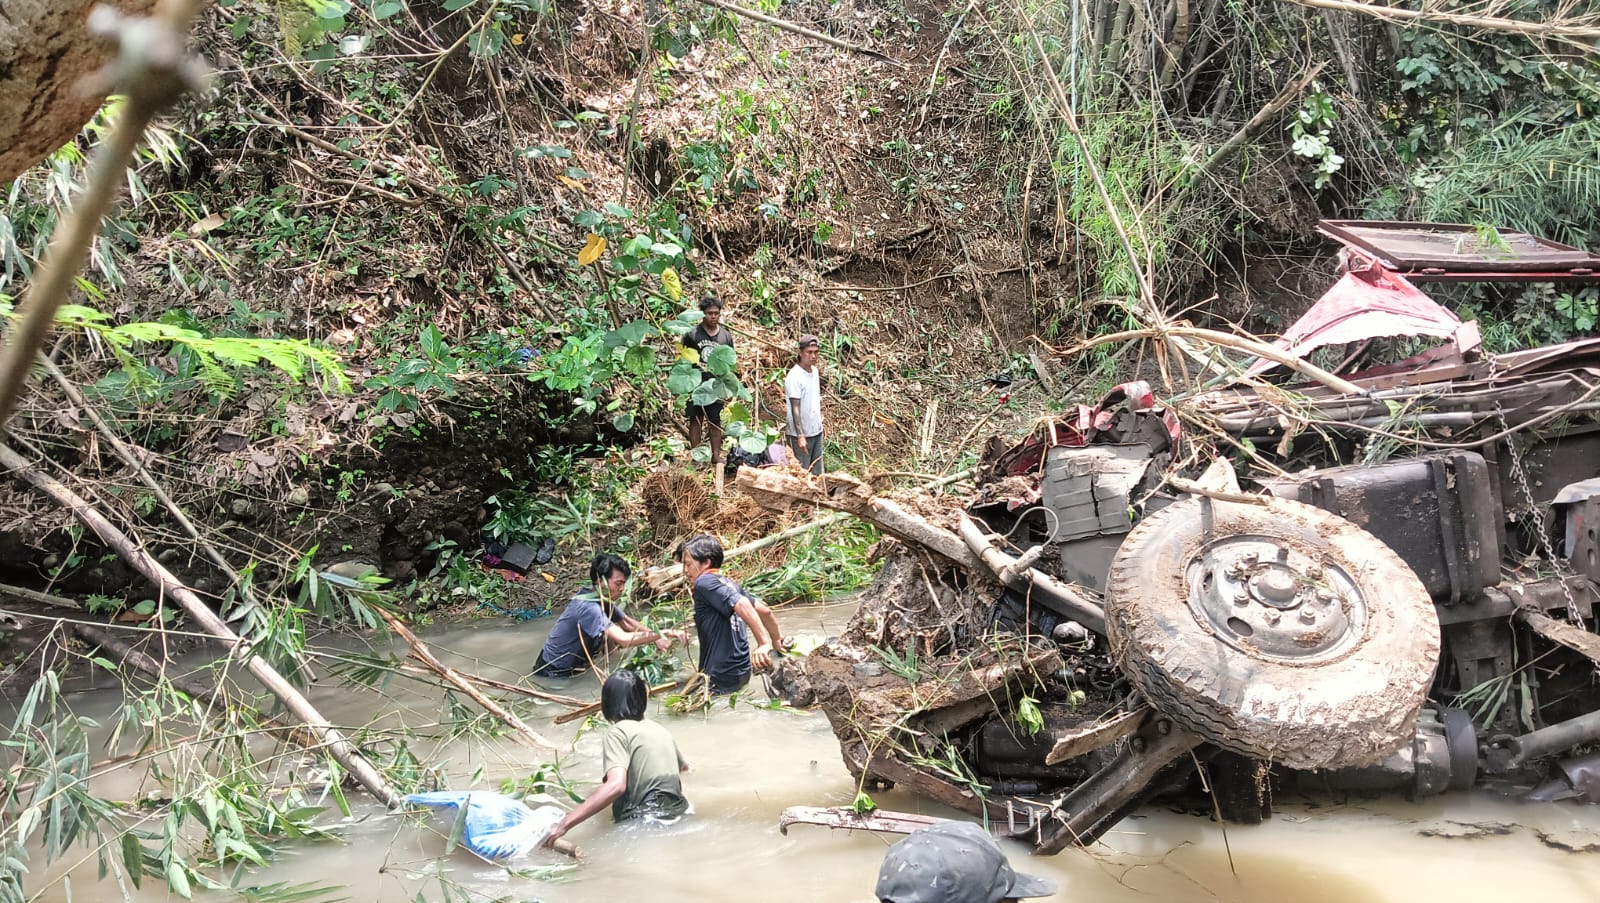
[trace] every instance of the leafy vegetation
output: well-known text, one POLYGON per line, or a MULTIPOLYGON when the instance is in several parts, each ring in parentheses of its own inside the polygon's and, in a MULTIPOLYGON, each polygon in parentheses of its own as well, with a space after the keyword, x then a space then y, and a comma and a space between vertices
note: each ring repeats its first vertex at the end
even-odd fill
MULTIPOLYGON (((224 102, 195 107, 149 138, 131 174, 127 207, 104 224, 74 305, 62 311, 60 361, 143 459, 186 490, 185 506, 216 515, 205 534, 243 565, 213 593, 255 652, 299 681, 312 676, 307 631, 315 624, 371 629, 387 602, 380 581, 323 571, 316 542, 360 496, 385 442, 465 446, 485 434, 510 433, 518 450, 484 461, 484 531, 504 542, 556 538, 571 552, 605 540, 624 552, 651 538, 622 519, 633 486, 665 456, 661 430, 685 403, 725 402, 728 437, 753 454, 777 438, 759 406, 756 341, 698 359, 678 342, 700 320, 693 299, 713 281, 735 300, 743 322, 777 331, 820 325, 839 395, 929 377, 921 396, 939 393, 948 339, 991 313, 920 309, 910 288, 858 296, 849 322, 808 300, 822 278, 861 269, 941 292, 993 265, 1028 282, 1013 328, 1064 339, 1138 326, 1216 293, 1247 260, 1313 248, 1309 223, 1326 214, 1439 219, 1519 229, 1589 247, 1600 244, 1600 137, 1595 57, 1532 37, 1445 25, 1390 29, 1259 0, 1211 6, 1204 20, 1149 16, 1127 1, 1066 15, 1054 4, 951 6, 941 24, 963 61, 901 85, 859 75, 808 85, 803 54, 705 4, 665 4, 641 36, 540 0, 223 0, 199 40, 228 69, 224 102), (884 364, 875 337, 915 345, 906 325, 933 328, 923 373, 884 364), (589 41, 629 48, 623 80, 581 58, 589 41), (294 503, 282 460, 297 460, 322 491, 294 503), (283 502, 297 529, 281 536, 250 513, 283 502), (170 463, 212 448, 236 457, 195 473, 170 463), (596 84, 566 84, 556 58, 596 84), (590 105, 599 84, 626 103, 590 105), (671 130, 643 133, 661 111, 671 130)), ((281 794, 246 741, 266 723, 247 710, 223 722, 172 686, 129 688, 110 745, 175 752, 154 771, 162 800, 145 806, 91 795, 90 723, 64 705, 53 675, 33 688, 2 746, 16 765, 1 784, 0 903, 20 903, 27 844, 52 861, 80 846, 128 882, 161 881, 181 896, 222 886, 284 841, 327 839, 321 812, 348 808, 338 767, 312 752, 301 788, 281 794)), ((195 547, 151 493, 107 479, 97 433, 53 390, 42 387, 19 433, 46 459, 98 482, 122 523, 188 564, 195 547)), ((0 219, 0 290, 20 297, 114 103, 76 141, 9 186, 0 219)), ((1540 288, 1456 298, 1498 350, 1594 332, 1600 293, 1540 288)), ((781 564, 744 581, 770 602, 832 598, 866 583, 872 530, 851 526, 793 542, 781 564)), ((507 590, 460 541, 431 533, 407 598, 422 611, 452 599, 505 604, 507 590)), ((932 28, 903 9, 861 4, 859 25, 820 7, 785 11, 893 49, 889 29, 932 28)), ((432 776, 403 738, 362 734, 397 784, 419 786, 432 776)), ((498 727, 450 696, 436 736, 480 736, 498 727)), ((92 607, 181 626, 171 607, 137 597, 97 599, 92 607)), ((339 673, 377 687, 396 677, 393 659, 350 655, 339 673)), ((45 572, 54 580, 96 563, 78 533, 45 572)), ((318 886, 234 887, 246 899, 284 903, 325 893, 318 886)), ((980 787, 955 750, 935 749, 928 760, 953 780, 980 787)), ((877 650, 886 669, 915 681, 923 665, 913 650, 877 650)), ((556 770, 542 770, 515 790, 574 796, 556 770)), ((993 323, 981 325, 986 360, 1016 353, 993 323)), ((1495 685, 1474 693, 1477 714, 1491 714, 1515 688, 1495 685)), ((645 648, 633 664, 660 676, 679 663, 645 648)), ((1557 0, 1525 4, 1529 20, 1565 14, 1557 0)), ((1038 704, 1022 699, 1017 720, 1037 731, 1038 704)), ((1111 348, 1085 374, 1109 379, 1111 348)), ((874 413, 866 429, 901 428, 874 413)), ((1397 430, 1417 413, 1392 411, 1397 430)))

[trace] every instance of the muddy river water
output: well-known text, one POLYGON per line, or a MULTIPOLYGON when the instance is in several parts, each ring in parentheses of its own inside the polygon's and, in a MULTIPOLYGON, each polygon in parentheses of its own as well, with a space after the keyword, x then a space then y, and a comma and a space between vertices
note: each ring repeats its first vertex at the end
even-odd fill
MULTIPOLYGON (((654 704, 650 715, 668 725, 692 769, 683 782, 697 813, 673 828, 614 827, 605 813, 567 835, 589 858, 557 878, 515 878, 461 850, 445 855, 449 820, 389 815, 353 795, 354 816, 338 825, 345 842, 293 846, 245 883, 311 883, 343 886, 327 899, 400 903, 417 900, 600 901, 869 901, 883 851, 896 838, 797 825, 784 837, 776 828, 778 813, 792 805, 848 805, 856 792, 823 715, 723 706, 693 717, 670 715, 654 704)), ((1600 845, 1600 808, 1568 804, 1517 804, 1479 793, 1411 804, 1401 799, 1282 800, 1268 824, 1224 829, 1206 819, 1153 807, 1123 822, 1097 847, 1032 858, 1022 846, 1006 845, 1015 867, 1058 880, 1062 899, 1081 901, 1225 901, 1321 903, 1444 901, 1593 901, 1600 898, 1600 853, 1564 851, 1600 845)), ((487 621, 425 631, 424 639, 462 667, 514 681, 532 661, 553 620, 531 622, 487 621)), ((312 697, 335 724, 431 724, 440 717, 440 691, 398 680, 379 696, 321 684, 312 697)), ((527 775, 542 757, 507 741, 472 740, 415 750, 447 775, 450 789, 494 789, 502 779, 527 775)), ((114 882, 97 882, 92 863, 73 869, 70 882, 52 881, 63 869, 43 869, 37 852, 28 887, 52 903, 123 899, 114 882)), ((586 782, 598 779, 599 733, 552 726, 548 719, 567 710, 552 704, 525 718, 554 741, 577 744, 564 760, 567 776, 586 782)), ((780 609, 786 632, 821 636, 838 630, 850 612, 846 605, 780 609)), ((952 815, 909 794, 892 791, 874 797, 884 808, 952 815)), ((166 889, 148 881, 130 900, 168 900, 166 889)), ((595 699, 595 681, 583 678, 561 692, 595 699)), ((554 853, 535 853, 527 864, 556 864, 566 861, 554 853)), ((114 782, 98 791, 115 796, 114 782)))

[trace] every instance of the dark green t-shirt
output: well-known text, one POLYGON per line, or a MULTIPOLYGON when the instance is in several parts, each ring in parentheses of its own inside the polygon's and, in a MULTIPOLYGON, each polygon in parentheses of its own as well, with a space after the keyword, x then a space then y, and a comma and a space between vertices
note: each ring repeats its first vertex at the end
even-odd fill
POLYGON ((689 805, 683 795, 680 777, 683 761, 669 732, 656 722, 624 720, 609 726, 603 742, 603 774, 618 766, 627 768, 627 789, 612 805, 613 820, 619 822, 645 815, 671 819, 685 813, 689 805))

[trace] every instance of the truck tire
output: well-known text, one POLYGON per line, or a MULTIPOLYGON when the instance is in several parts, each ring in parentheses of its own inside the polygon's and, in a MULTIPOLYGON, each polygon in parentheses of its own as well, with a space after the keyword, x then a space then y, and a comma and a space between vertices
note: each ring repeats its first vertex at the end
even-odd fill
POLYGON ((1421 581, 1393 551, 1360 528, 1329 512, 1289 500, 1271 499, 1260 505, 1193 497, 1151 514, 1135 527, 1114 556, 1106 593, 1107 634, 1120 667, 1155 708, 1219 747, 1299 770, 1373 764, 1409 741, 1438 662, 1440 634, 1436 611, 1421 581))

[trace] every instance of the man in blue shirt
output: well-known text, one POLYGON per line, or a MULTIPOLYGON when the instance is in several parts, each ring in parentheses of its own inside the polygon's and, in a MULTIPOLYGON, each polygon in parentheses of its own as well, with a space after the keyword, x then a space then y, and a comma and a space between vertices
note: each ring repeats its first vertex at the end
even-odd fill
POLYGON ((606 648, 627 648, 653 643, 664 652, 675 638, 685 638, 680 632, 656 633, 628 615, 618 603, 631 573, 629 565, 619 556, 609 553, 599 553, 592 561, 589 573, 592 589, 578 594, 570 600, 550 632, 533 670, 535 676, 568 677, 589 669, 606 648))
POLYGON ((719 540, 708 534, 699 534, 687 540, 679 550, 685 576, 691 583, 695 621, 700 648, 699 669, 709 677, 713 694, 727 694, 742 689, 750 678, 752 670, 765 671, 772 667, 771 654, 774 648, 782 648, 780 631, 772 610, 719 571, 725 553, 719 540), (747 636, 754 636, 756 649, 752 652, 747 636))

